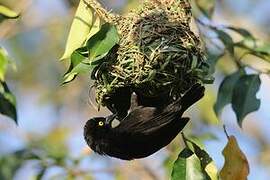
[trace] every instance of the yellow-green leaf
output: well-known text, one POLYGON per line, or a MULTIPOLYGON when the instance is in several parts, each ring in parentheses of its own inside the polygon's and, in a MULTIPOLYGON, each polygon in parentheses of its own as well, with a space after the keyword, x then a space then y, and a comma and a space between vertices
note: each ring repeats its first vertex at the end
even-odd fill
POLYGON ((205 175, 202 169, 199 158, 190 150, 191 149, 186 148, 185 149, 181 151, 177 159, 174 164, 171 177, 172 180, 201 180, 205 179, 205 175))
POLYGON ((7 68, 9 62, 7 53, 4 49, 0 47, 0 81, 4 81, 5 75, 7 68))
POLYGON ((99 16, 94 16, 94 18, 93 22, 94 22, 88 35, 86 39, 87 40, 97 33, 100 29, 101 27, 101 18, 100 20, 99 16))
POLYGON ((84 44, 88 37, 93 26, 96 30, 97 24, 92 20, 94 19, 94 15, 92 10, 89 6, 84 0, 80 0, 79 4, 72 23, 68 37, 64 54, 61 58, 61 60, 69 58, 73 52, 74 51, 79 48, 84 44), (95 24, 95 26, 92 25, 95 24))
POLYGON ((19 17, 19 14, 4 6, 0 5, 0 22, 4 19, 11 19, 19 17))
POLYGON ((194 152, 199 159, 201 164, 202 170, 204 171, 207 178, 213 180, 217 180, 218 178, 218 171, 213 160, 207 152, 195 143, 191 141, 190 141, 194 149, 194 152))
POLYGON ((249 165, 246 157, 239 147, 239 146, 235 137, 234 136, 230 136, 227 144, 222 153, 225 158, 225 163, 221 171, 220 172, 220 176, 222 180, 246 180, 249 173, 249 165))

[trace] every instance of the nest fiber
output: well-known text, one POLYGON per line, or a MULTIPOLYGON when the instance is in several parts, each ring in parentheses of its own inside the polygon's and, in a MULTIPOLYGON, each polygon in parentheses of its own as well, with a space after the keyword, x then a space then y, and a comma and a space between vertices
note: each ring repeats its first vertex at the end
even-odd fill
POLYGON ((107 68, 100 68, 98 74, 100 74, 99 78, 95 80, 96 94, 97 102, 101 105, 105 97, 110 97, 118 88, 129 87, 135 91, 140 93, 147 97, 155 97, 161 94, 167 93, 172 99, 180 96, 195 83, 203 82, 208 72, 208 67, 205 61, 204 55, 200 47, 200 39, 190 30, 190 22, 192 17, 189 3, 184 0, 145 0, 141 8, 124 16, 117 15, 113 16, 106 16, 109 22, 116 25, 120 36, 119 47, 109 53, 106 58, 108 59, 104 65, 107 68))

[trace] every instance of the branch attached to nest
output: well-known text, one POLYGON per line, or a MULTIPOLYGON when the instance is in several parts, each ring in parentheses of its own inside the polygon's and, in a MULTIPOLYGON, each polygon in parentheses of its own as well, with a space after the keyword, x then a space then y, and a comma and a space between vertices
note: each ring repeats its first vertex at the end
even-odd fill
POLYGON ((108 11, 104 8, 103 7, 98 1, 94 0, 84 0, 84 1, 88 6, 92 7, 99 17, 103 19, 105 21, 109 23, 115 23, 117 20, 119 16, 120 15, 117 15, 108 11))

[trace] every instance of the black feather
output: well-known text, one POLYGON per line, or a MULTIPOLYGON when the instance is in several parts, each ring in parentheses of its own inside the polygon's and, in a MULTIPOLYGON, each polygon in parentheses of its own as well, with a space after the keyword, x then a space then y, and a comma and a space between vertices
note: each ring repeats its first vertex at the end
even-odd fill
POLYGON ((116 128, 112 128, 111 124, 115 119, 116 116, 110 116, 106 118, 94 118, 88 121, 85 126, 84 133, 85 139, 88 144, 95 152, 126 160, 146 157, 154 153, 163 147, 169 144, 185 126, 189 120, 189 118, 182 118, 184 111, 204 96, 204 87, 198 84, 197 84, 185 93, 183 97, 170 104, 162 109, 151 107, 138 107, 128 114, 120 123, 116 128), (103 127, 98 125, 100 122, 104 123, 103 127))

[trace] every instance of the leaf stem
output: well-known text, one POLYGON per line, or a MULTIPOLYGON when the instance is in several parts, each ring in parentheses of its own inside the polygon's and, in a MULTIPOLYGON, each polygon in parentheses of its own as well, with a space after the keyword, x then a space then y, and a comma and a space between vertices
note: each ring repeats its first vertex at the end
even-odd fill
POLYGON ((229 137, 228 133, 226 129, 226 125, 224 123, 223 128, 224 132, 227 138, 228 140, 229 138, 229 137))
POLYGON ((184 132, 181 132, 182 138, 186 148, 189 148, 188 143, 187 144, 188 140, 185 136, 184 132))

